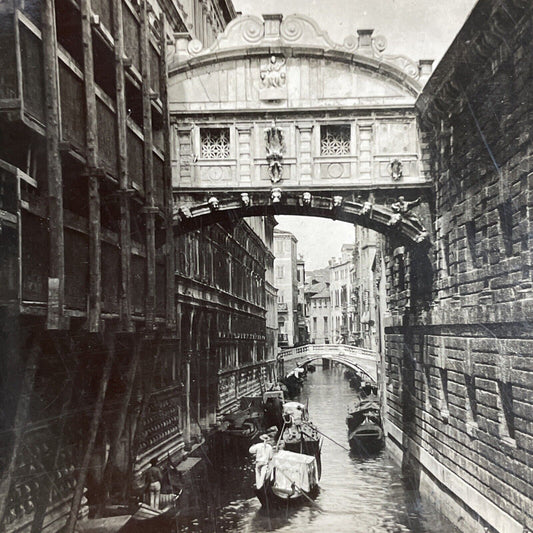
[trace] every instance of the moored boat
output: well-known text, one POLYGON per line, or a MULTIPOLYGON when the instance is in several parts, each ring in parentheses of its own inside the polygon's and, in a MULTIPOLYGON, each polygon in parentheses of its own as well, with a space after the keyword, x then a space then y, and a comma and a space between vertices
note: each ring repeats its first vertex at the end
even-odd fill
POLYGON ((312 456, 316 458, 318 476, 320 479, 321 471, 321 440, 316 426, 309 420, 308 410, 302 403, 292 401, 283 403, 283 426, 279 436, 283 442, 285 450, 312 456))
POLYGON ((269 463, 268 470, 264 477, 256 477, 255 493, 264 507, 284 505, 314 499, 318 493, 318 470, 315 457, 285 450, 278 450, 273 452, 269 463))
POLYGON ((321 473, 321 440, 317 429, 309 420, 306 407, 298 402, 284 402, 283 407, 282 426, 276 435, 261 435, 262 442, 251 447, 250 452, 256 455, 256 475, 255 492, 263 506, 292 503, 312 498, 318 494, 318 483, 321 473))
POLYGON ((359 389, 357 398, 354 405, 350 410, 346 420, 348 427, 348 439, 351 448, 355 450, 367 450, 380 448, 383 442, 383 431, 380 410, 380 404, 375 385, 367 384, 359 389))

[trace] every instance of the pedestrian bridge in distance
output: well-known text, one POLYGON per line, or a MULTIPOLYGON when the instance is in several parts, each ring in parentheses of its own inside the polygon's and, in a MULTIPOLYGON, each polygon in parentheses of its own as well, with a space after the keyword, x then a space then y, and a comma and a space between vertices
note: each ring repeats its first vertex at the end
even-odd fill
POLYGON ((326 359, 338 362, 349 368, 367 376, 377 383, 377 365, 379 358, 378 353, 368 349, 342 344, 310 344, 281 351, 278 357, 283 363, 284 373, 286 375, 295 368, 299 366, 304 366, 318 359, 326 359))

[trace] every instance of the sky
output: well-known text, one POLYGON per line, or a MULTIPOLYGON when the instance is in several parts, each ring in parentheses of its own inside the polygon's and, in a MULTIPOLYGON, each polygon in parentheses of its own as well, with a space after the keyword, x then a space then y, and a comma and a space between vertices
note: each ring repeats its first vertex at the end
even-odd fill
MULTIPOLYGON (((392 55, 406 55, 416 62, 420 59, 435 59, 434 68, 443 56, 475 4, 477 0, 267 0, 234 0, 235 9, 245 14, 281 13, 285 16, 295 13, 306 15, 316 20, 334 42, 342 43, 346 36, 356 34, 356 29, 374 29, 374 35, 382 35, 386 38, 388 45, 384 53, 392 55)), ((298 240, 298 253, 304 256, 307 270, 325 267, 329 258, 339 256, 342 244, 354 242, 354 230, 351 224, 309 217, 278 216, 279 228, 292 232, 298 240)))

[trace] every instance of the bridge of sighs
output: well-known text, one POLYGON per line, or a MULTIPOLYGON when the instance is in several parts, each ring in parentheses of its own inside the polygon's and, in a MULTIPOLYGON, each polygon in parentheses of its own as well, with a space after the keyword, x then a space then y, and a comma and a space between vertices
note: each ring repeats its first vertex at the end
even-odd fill
POLYGON ((386 233, 392 232, 409 245, 429 242, 431 181, 422 156, 414 105, 422 83, 431 72, 431 61, 412 62, 408 58, 386 54, 386 39, 364 28, 336 43, 311 20, 303 16, 265 15, 261 18, 243 15, 231 23, 210 48, 203 49, 200 42, 177 37, 173 56, 169 61, 169 104, 172 126, 172 171, 176 211, 175 231, 184 232, 215 222, 229 222, 237 218, 267 214, 298 214, 344 220, 386 233))

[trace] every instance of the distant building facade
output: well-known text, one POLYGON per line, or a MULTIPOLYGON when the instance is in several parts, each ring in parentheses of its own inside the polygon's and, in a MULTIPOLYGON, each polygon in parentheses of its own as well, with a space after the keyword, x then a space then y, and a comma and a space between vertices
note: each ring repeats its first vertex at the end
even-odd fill
POLYGON ((309 342, 313 344, 329 344, 331 341, 331 333, 330 329, 331 319, 331 298, 329 277, 330 273, 328 269, 311 272, 307 272, 306 277, 305 297, 306 301, 308 314, 307 318, 309 333, 309 342))
POLYGON ((330 327, 332 342, 342 344, 348 344, 350 340, 350 335, 353 319, 351 301, 351 272, 353 269, 353 258, 354 244, 344 244, 341 249, 341 256, 337 259, 333 259, 329 260, 330 280, 331 308, 331 325, 330 327))
POLYGON ((275 285, 278 290, 278 341, 279 347, 291 347, 298 344, 298 299, 299 291, 298 287, 297 240, 293 234, 287 231, 276 229, 274 231, 274 251, 275 255, 274 266, 274 279, 275 285))
POLYGON ((297 271, 298 293, 297 314, 298 312, 298 344, 301 345, 307 344, 309 340, 308 323, 307 324, 308 313, 305 296, 305 261, 301 256, 297 261, 297 271))

